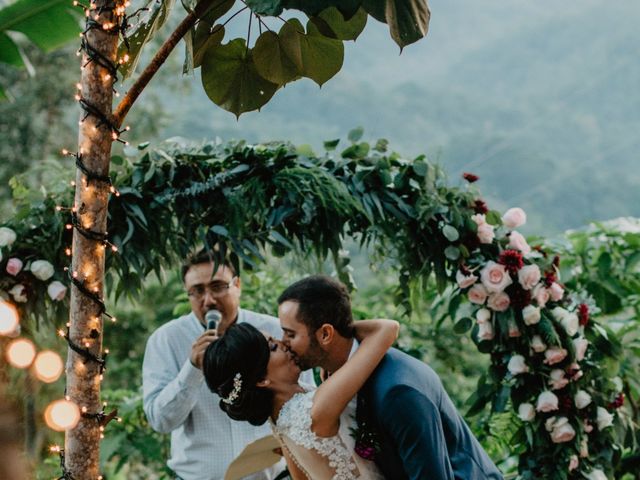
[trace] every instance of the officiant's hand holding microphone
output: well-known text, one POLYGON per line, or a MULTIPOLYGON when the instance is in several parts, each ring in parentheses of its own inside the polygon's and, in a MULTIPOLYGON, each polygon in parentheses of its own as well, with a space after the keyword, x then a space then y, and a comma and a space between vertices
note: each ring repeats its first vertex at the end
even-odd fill
POLYGON ((207 346, 219 338, 217 331, 219 322, 222 317, 221 313, 215 309, 210 309, 205 315, 206 331, 193 343, 190 358, 192 364, 199 369, 202 369, 202 362, 207 346))

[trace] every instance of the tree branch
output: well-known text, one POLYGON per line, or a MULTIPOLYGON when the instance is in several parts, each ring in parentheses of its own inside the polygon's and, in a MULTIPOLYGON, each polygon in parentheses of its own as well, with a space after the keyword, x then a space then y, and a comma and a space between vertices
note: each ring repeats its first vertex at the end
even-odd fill
POLYGON ((170 35, 138 78, 115 109, 113 116, 114 122, 119 128, 134 103, 150 81, 160 68, 173 50, 190 29, 195 25, 198 20, 209 8, 213 0, 201 0, 170 35))

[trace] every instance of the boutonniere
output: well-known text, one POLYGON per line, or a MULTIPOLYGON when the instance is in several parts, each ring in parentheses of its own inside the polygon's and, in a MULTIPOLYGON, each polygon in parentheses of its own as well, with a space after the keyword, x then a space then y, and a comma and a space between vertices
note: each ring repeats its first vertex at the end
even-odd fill
POLYGON ((354 449, 355 453, 366 460, 373 461, 380 452, 381 451, 377 433, 370 425, 363 421, 358 423, 356 427, 350 427, 350 434, 355 440, 355 447, 354 449))

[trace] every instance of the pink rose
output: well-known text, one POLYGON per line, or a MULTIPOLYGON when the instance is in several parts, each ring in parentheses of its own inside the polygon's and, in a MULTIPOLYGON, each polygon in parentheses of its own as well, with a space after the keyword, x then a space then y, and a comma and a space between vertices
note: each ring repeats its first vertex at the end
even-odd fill
POLYGON ((556 302, 561 300, 564 294, 564 288, 557 283, 555 281, 549 288, 549 294, 552 301, 556 301, 556 302))
POLYGON ((6 266, 6 272, 11 275, 15 276, 21 271, 23 266, 23 262, 19 259, 14 257, 9 259, 6 266))
POLYGON ((525 358, 521 355, 515 355, 510 358, 507 367, 510 373, 514 376, 524 373, 528 372, 529 368, 525 362, 525 358))
MULTIPOLYGON (((498 292, 490 295, 488 300, 487 305, 492 310, 500 312, 505 311, 509 308, 510 302, 509 296, 504 292, 498 292)), ((512 336, 511 333, 511 328, 509 335, 512 336)))
POLYGON ((468 292, 468 298, 471 303, 482 305, 485 301, 487 299, 488 293, 484 286, 480 284, 474 284, 468 292))
POLYGON ((584 337, 579 337, 573 340, 573 344, 575 349, 576 359, 578 361, 582 361, 584 358, 589 344, 588 340, 584 337))
POLYGON ((67 289, 65 285, 58 281, 53 281, 48 285, 47 292, 50 298, 55 301, 60 301, 65 297, 67 289))
POLYGON ((553 411, 558 410, 558 399, 556 395, 548 391, 543 391, 538 397, 536 405, 536 410, 539 412, 549 412, 553 411))
POLYGON ((462 271, 458 270, 456 273, 456 281, 459 287, 462 289, 469 287, 477 282, 477 278, 474 274, 465 275, 462 271))
POLYGON ((502 218, 503 223, 506 228, 512 230, 521 226, 526 223, 526 214, 521 208, 515 207, 510 209, 506 211, 502 218))
POLYGON ((488 292, 502 292, 506 287, 512 283, 512 280, 507 271, 504 265, 499 264, 493 261, 488 261, 481 271, 480 274, 481 282, 485 287, 488 292))
POLYGON ((485 244, 491 244, 495 238, 494 227, 487 223, 485 223, 478 226, 477 232, 477 236, 480 243, 485 244))
POLYGON ((541 278, 541 273, 539 267, 536 265, 526 265, 518 271, 518 280, 523 289, 530 290, 537 285, 541 278))
POLYGON ((531 248, 523 235, 516 231, 512 231, 509 236, 509 240, 508 247, 518 250, 525 255, 531 252, 531 248))
POLYGON ((558 363, 564 360, 568 354, 567 350, 559 347, 551 347, 545 351, 545 358, 544 363, 550 365, 558 363))
POLYGON ((486 223, 486 218, 484 214, 474 214, 471 218, 478 226, 486 223))
POLYGON ((584 419, 583 422, 584 430, 586 433, 590 433, 592 432, 594 428, 592 424, 586 419, 584 419))
POLYGON ((570 457, 569 467, 568 465, 568 471, 570 472, 578 468, 579 464, 579 460, 577 456, 575 454, 570 457))
POLYGON ((570 382, 565 376, 565 372, 560 369, 553 369, 550 374, 550 379, 548 380, 548 384, 552 390, 558 390, 563 388, 570 382))
POLYGON ((531 293, 533 297, 540 308, 543 308, 550 299, 550 295, 548 289, 541 284, 537 284, 531 293))
POLYGON ((571 380, 575 381, 582 377, 583 373, 578 363, 574 362, 567 368, 567 372, 571 375, 571 380))
POLYGON ((552 442, 557 443, 562 443, 570 441, 575 437, 576 433, 574 429, 571 425, 566 417, 560 417, 554 424, 553 429, 550 434, 552 442))

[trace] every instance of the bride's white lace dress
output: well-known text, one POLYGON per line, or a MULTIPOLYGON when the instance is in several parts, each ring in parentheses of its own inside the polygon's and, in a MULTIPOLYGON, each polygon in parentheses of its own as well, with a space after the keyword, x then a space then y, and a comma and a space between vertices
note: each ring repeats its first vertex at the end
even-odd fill
POLYGON ((311 409, 315 390, 295 394, 281 409, 277 422, 272 427, 275 435, 297 465, 306 475, 311 480, 349 480, 353 479, 372 480, 383 480, 384 478, 377 468, 374 462, 363 459, 354 452, 354 440, 350 435, 349 428, 355 424, 355 405, 349 405, 341 415, 338 435, 331 437, 318 437, 311 429, 311 409))

